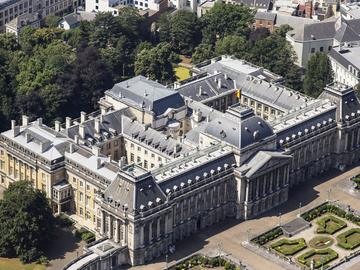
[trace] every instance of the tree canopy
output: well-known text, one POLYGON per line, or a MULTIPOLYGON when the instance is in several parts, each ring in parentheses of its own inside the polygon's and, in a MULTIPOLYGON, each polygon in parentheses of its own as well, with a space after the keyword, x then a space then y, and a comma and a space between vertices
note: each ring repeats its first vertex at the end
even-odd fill
POLYGON ((38 190, 34 189, 28 181, 21 181, 10 184, 8 189, 4 191, 4 198, 0 202, 0 256, 4 256, 8 257, 17 256, 24 262, 30 262, 42 255, 48 243, 52 237, 55 223, 49 203, 44 193, 38 190))
POLYGON ((317 97, 323 90, 325 86, 333 80, 333 73, 330 61, 327 55, 324 53, 316 52, 318 53, 313 54, 309 60, 307 64, 307 68, 304 79, 303 88, 305 93, 310 96, 317 97))

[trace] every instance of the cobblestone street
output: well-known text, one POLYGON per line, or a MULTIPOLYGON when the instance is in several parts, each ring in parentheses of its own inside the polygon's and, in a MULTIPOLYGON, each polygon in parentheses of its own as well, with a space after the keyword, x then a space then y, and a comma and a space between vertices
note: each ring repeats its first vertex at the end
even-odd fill
MULTIPOLYGON (((284 223, 294 219, 299 213, 311 208, 323 202, 328 199, 333 200, 338 200, 342 203, 351 205, 352 208, 360 210, 360 200, 356 196, 352 196, 344 190, 344 183, 353 175, 360 173, 360 167, 355 167, 343 173, 336 171, 332 171, 322 177, 312 180, 302 186, 297 187, 291 191, 288 202, 258 218, 244 222, 239 222, 235 220, 228 220, 205 230, 201 233, 193 236, 180 242, 176 245, 176 253, 169 257, 169 262, 173 262, 198 251, 205 253, 219 249, 226 254, 230 254, 252 268, 258 270, 283 270, 284 268, 279 265, 269 261, 243 247, 241 243, 251 237, 259 234, 277 225, 279 221, 279 213, 282 213, 280 222, 284 223), (301 209, 298 208, 301 203, 301 209)), ((131 269, 144 269, 148 270, 163 269, 166 265, 164 256, 157 261, 145 266, 137 267, 131 269)), ((359 260, 355 260, 347 265, 352 269, 360 269, 360 264, 359 260)))

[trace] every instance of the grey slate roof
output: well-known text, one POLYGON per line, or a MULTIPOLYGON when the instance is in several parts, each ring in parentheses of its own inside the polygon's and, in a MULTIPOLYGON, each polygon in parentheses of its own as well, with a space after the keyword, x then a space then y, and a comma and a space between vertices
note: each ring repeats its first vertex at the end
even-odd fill
POLYGON ((294 39, 300 41, 306 41, 316 39, 316 40, 323 39, 333 39, 335 35, 335 25, 336 21, 334 20, 329 20, 331 21, 326 21, 310 24, 306 24, 302 26, 304 27, 298 28, 299 29, 289 31, 288 34, 290 36, 294 39))
POLYGON ((355 19, 357 20, 350 20, 348 21, 342 20, 341 27, 337 30, 334 38, 339 42, 344 42, 359 41, 360 39, 360 19, 355 19))
POLYGON ((148 173, 136 179, 130 179, 120 174, 116 177, 114 181, 108 186, 104 193, 104 201, 109 203, 118 208, 122 209, 123 206, 127 207, 129 211, 139 211, 143 207, 148 208, 157 204, 158 204, 157 199, 165 203, 166 198, 162 191, 154 180, 151 174, 148 173))
POLYGON ((300 28, 303 28, 305 24, 309 24, 318 23, 312 19, 300 17, 287 15, 280 13, 278 13, 276 17, 276 21, 275 25, 279 27, 282 25, 288 25, 294 30, 296 30, 300 28))
POLYGON ((188 97, 196 101, 204 101, 223 94, 231 90, 236 91, 234 82, 230 77, 225 78, 224 74, 219 73, 214 75, 210 75, 185 84, 176 89, 181 95, 188 97))
POLYGON ((277 15, 276 13, 268 12, 257 11, 255 15, 255 20, 265 20, 275 22, 275 20, 277 15))
POLYGON ((187 146, 158 131, 155 130, 150 127, 144 128, 144 125, 125 116, 123 116, 122 122, 123 126, 122 133, 127 135, 135 140, 147 145, 155 150, 160 151, 163 155, 172 156, 176 156, 176 157, 189 151, 190 147, 187 146), (176 149, 176 155, 174 150, 176 149))
MULTIPOLYGON (((101 116, 102 120, 100 123, 100 134, 96 134, 95 129, 95 119, 90 119, 82 123, 85 128, 85 135, 86 141, 85 145, 90 146, 94 144, 100 143, 110 137, 108 136, 113 136, 121 133, 122 125, 121 119, 122 115, 126 115, 131 116, 130 112, 126 109, 120 109, 122 110, 113 111, 101 116)), ((79 124, 77 124, 64 131, 71 139, 75 139, 75 135, 79 135, 79 124)), ((101 118, 99 116, 95 118, 101 118)))
POLYGON ((358 70, 360 74, 360 45, 355 45, 352 47, 342 47, 340 50, 340 47, 334 47, 329 53, 330 57, 331 57, 348 70, 350 65, 354 68, 358 70))
POLYGON ((105 92, 106 95, 109 95, 115 99, 120 100, 129 105, 135 106, 135 107, 153 112, 156 116, 164 113, 170 108, 179 108, 185 105, 183 100, 179 93, 173 90, 167 88, 161 84, 154 81, 148 79, 143 76, 138 76, 128 80, 115 84, 113 88, 105 92))
POLYGON ((248 178, 252 177, 255 174, 267 163, 271 160, 278 159, 280 163, 281 162, 288 160, 292 158, 291 156, 282 154, 281 152, 267 151, 259 151, 252 157, 243 164, 239 169, 242 172, 246 174, 244 175, 248 178))
POLYGON ((272 136, 273 134, 272 128, 263 119, 255 115, 242 120, 239 119, 235 119, 225 116, 221 118, 217 118, 209 122, 205 128, 204 132, 213 136, 219 139, 239 148, 243 148, 255 143, 266 139, 272 136))
POLYGON ((81 18, 78 14, 74 13, 72 13, 65 15, 63 18, 63 20, 69 24, 71 26, 73 26, 80 23, 81 19, 81 18))

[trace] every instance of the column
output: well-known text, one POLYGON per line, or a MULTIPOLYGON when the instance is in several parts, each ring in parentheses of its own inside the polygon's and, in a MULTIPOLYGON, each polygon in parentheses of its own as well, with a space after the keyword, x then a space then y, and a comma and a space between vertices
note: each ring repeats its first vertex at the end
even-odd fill
POLYGON ((166 213, 164 217, 165 217, 165 235, 169 234, 168 233, 168 214, 166 213))
POLYGON ((112 220, 111 215, 108 215, 108 238, 111 239, 112 237, 112 220))
POLYGON ((249 192, 250 186, 249 188, 250 184, 247 180, 246 182, 246 188, 245 201, 248 202, 249 200, 249 192))
MULTIPOLYGON (((143 223, 140 227, 140 245, 141 247, 144 246, 144 225, 143 223)), ((124 231, 125 233, 125 228, 124 231)))
POLYGON ((267 195, 266 194, 266 188, 267 178, 265 174, 263 177, 263 183, 264 181, 263 186, 263 196, 267 195))
POLYGON ((101 211, 101 234, 104 235, 105 233, 105 212, 103 211, 101 211))
POLYGON ((160 227, 160 216, 157 220, 157 239, 160 239, 160 232, 161 234, 160 227))
POLYGON ((153 221, 150 221, 148 225, 149 227, 149 242, 152 242, 152 227, 153 221))
POLYGON ((259 193, 260 183, 260 179, 262 179, 258 177, 257 179, 256 177, 256 198, 259 198, 259 193))
POLYGON ((274 170, 276 171, 272 171, 270 172, 270 176, 269 183, 270 181, 269 186, 269 190, 271 194, 273 190, 273 181, 277 174, 278 169, 274 170))
POLYGON ((114 239, 116 243, 119 243, 120 242, 119 231, 119 221, 117 218, 115 221, 115 234, 114 238, 116 239, 114 239))

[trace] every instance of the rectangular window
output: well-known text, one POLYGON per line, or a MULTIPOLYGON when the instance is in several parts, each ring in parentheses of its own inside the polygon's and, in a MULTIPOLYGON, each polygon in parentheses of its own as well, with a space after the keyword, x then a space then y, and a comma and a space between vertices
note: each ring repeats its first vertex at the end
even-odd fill
POLYGON ((311 48, 311 53, 315 53, 315 48, 311 48))
POLYGON ((81 191, 79 194, 79 201, 82 202, 83 200, 83 194, 81 191))
POLYGON ((130 161, 133 162, 134 162, 134 154, 132 152, 130 155, 130 161))
POLYGON ((148 164, 147 160, 144 160, 144 168, 147 169, 148 168, 148 164))

